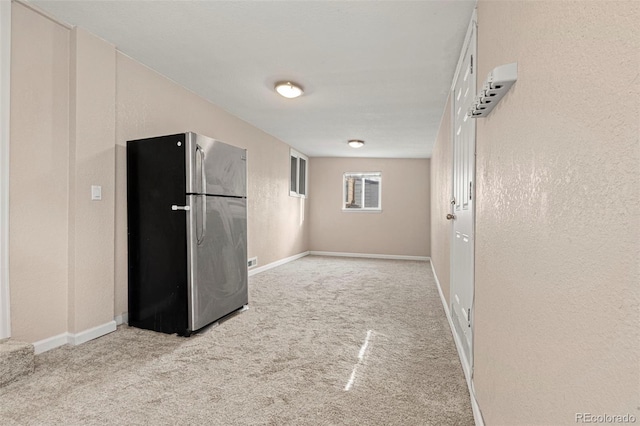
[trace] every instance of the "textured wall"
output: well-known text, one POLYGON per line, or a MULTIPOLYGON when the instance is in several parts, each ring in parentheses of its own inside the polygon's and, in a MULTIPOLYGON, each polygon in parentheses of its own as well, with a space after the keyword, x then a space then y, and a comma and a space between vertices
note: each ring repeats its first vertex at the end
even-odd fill
POLYGON ((69 203, 69 332, 79 332, 113 320, 114 304, 114 256, 115 162, 115 47, 81 29, 75 28, 71 34, 71 119, 69 147, 70 175, 69 203), (91 185, 102 186, 102 201, 91 201, 91 185))
POLYGON ((69 30, 33 12, 18 3, 12 4, 11 111, 10 182, 10 233, 9 237, 11 313, 12 335, 17 340, 35 341, 65 332, 67 327, 68 237, 69 109, 69 30))
POLYGON ((431 260, 443 293, 447 302, 447 306, 450 306, 450 252, 452 231, 450 221, 446 220, 446 215, 451 212, 450 200, 452 196, 452 146, 451 98, 449 96, 445 107, 432 154, 431 165, 431 260))
POLYGON ((127 311, 127 246, 126 215, 126 140, 190 131, 215 138, 248 150, 248 257, 258 256, 259 265, 267 264, 308 250, 308 213, 304 207, 308 200, 289 196, 289 146, 228 113, 124 55, 119 53, 117 57, 117 123, 116 146, 116 229, 115 238, 116 260, 116 302, 115 311, 117 315, 127 311))
POLYGON ((477 120, 477 184, 475 390, 487 424, 575 424, 575 412, 634 414, 639 419, 639 336, 638 331, 640 194, 638 190, 640 92, 639 88, 640 2, 478 2, 478 73, 480 80, 496 65, 518 61, 518 81, 488 118, 477 120))
POLYGON ((13 3, 12 48, 12 70, 10 212, 10 253, 12 334, 14 338, 34 342, 66 332, 80 332, 113 321, 113 279, 115 91, 115 48, 82 30, 70 30, 17 3, 13 3), (91 184, 102 185, 103 201, 90 201, 91 184))
POLYGON ((310 158, 309 186, 310 214, 310 232, 311 250, 321 251, 419 256, 429 256, 430 245, 429 220, 430 211, 429 202, 429 159, 378 159, 356 158, 310 158), (341 211, 343 192, 343 173, 348 172, 368 172, 382 172, 382 213, 345 212, 341 211))

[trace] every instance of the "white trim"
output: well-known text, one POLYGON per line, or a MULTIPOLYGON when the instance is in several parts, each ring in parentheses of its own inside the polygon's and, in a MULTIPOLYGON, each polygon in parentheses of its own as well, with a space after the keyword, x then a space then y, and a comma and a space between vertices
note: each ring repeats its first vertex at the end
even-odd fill
POLYGON ((400 255, 378 254, 356 253, 335 252, 323 251, 310 251, 308 254, 318 256, 345 257, 360 258, 383 259, 404 260, 425 261, 429 261, 431 257, 425 256, 412 256, 400 255))
POLYGON ((43 353, 69 343, 69 333, 66 332, 61 334, 45 339, 33 343, 35 356, 36 355, 43 353))
POLYGON ((9 184, 10 106, 10 70, 11 48, 11 1, 0 1, 0 127, 0 339, 11 337, 10 293, 9 280, 9 184))
POLYGON ((128 324, 128 312, 126 312, 116 316, 114 319, 116 323, 116 325, 128 324))
POLYGON ((360 171, 358 172, 344 172, 343 175, 357 175, 366 176, 364 175, 375 177, 382 177, 382 171, 360 171))
POLYGON ((431 268, 441 300, 454 340, 468 387, 475 422, 476 426, 484 426, 484 422, 480 408, 475 396, 475 393, 472 378, 472 373, 468 368, 467 360, 459 337, 455 329, 450 312, 434 267, 433 262, 430 261, 431 268))
POLYGON ((374 213, 374 214, 383 212, 382 209, 374 209, 368 208, 370 209, 352 208, 342 208, 342 212, 349 213, 374 213))
POLYGON ((117 327, 115 319, 104 324, 89 329, 76 334, 69 334, 69 343, 73 345, 78 345, 97 338, 110 333, 116 330, 117 327))
POLYGON ((311 252, 307 251, 273 262, 263 266, 252 269, 248 272, 248 276, 252 276, 265 271, 285 264, 298 259, 309 255, 311 252))
POLYGON ((99 326, 74 334, 67 332, 45 339, 33 343, 34 349, 34 353, 37 355, 67 344, 78 345, 110 333, 116 330, 116 321, 113 320, 99 326))

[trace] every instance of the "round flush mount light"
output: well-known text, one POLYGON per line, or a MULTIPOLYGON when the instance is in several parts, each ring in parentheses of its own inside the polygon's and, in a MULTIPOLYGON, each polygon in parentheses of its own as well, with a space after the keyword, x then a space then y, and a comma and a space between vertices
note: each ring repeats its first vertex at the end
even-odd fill
POLYGON ((282 96, 288 98, 295 98, 300 96, 304 93, 302 88, 297 84, 290 81, 282 81, 275 84, 275 90, 282 96))
POLYGON ((348 145, 353 148, 359 148, 363 146, 364 145, 364 141, 362 140, 353 139, 348 141, 348 145))

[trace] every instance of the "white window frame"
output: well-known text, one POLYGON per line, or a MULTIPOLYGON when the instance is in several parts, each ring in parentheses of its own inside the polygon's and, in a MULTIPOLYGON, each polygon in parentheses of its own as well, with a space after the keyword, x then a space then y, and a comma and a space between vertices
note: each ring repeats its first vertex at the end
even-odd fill
POLYGON ((309 162, 308 157, 301 153, 293 149, 290 149, 289 162, 290 171, 289 176, 289 195, 295 197, 306 198, 308 195, 308 176, 309 162), (305 167, 304 180, 304 184, 305 188, 304 193, 299 193, 300 171, 300 161, 304 159, 305 167), (291 181, 292 170, 291 169, 291 161, 292 157, 296 159, 296 172, 295 188, 292 188, 291 181))
POLYGON ((344 172, 342 180, 342 196, 341 207, 343 212, 355 212, 378 213, 382 213, 382 172, 344 172), (362 186, 362 206, 364 206, 365 186, 364 180, 368 177, 375 177, 379 178, 378 193, 378 207, 373 208, 371 207, 349 208, 345 207, 346 197, 346 177, 356 175, 363 179, 362 186))

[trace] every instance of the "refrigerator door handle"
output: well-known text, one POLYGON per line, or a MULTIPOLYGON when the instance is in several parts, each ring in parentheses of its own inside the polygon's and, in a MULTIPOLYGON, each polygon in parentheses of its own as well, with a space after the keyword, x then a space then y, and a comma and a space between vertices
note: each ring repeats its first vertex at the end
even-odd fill
POLYGON ((174 211, 180 210, 184 211, 188 211, 190 210, 190 206, 184 206, 172 205, 171 208, 174 211))
POLYGON ((200 194, 206 194, 207 185, 206 184, 206 178, 205 159, 205 155, 204 151, 201 146, 196 144, 196 153, 199 153, 200 159, 200 170, 201 174, 200 178, 201 182, 200 192, 199 190, 198 192, 196 187, 196 192, 200 194))
POLYGON ((200 146, 196 144, 196 150, 200 155, 201 184, 201 195, 199 195, 202 199, 202 205, 201 224, 202 234, 197 236, 197 244, 201 245, 204 240, 206 233, 207 214, 206 197, 205 193, 207 188, 206 178, 205 159, 205 155, 204 151, 200 146))
MULTIPOLYGON (((202 244, 205 238, 206 233, 207 211, 207 205, 206 207, 207 200, 206 195, 199 195, 197 196, 202 198, 202 211, 200 216, 201 226, 202 232, 201 230, 201 235, 197 235, 197 244, 200 245, 202 244)), ((197 213, 196 214, 198 217, 197 213)))

